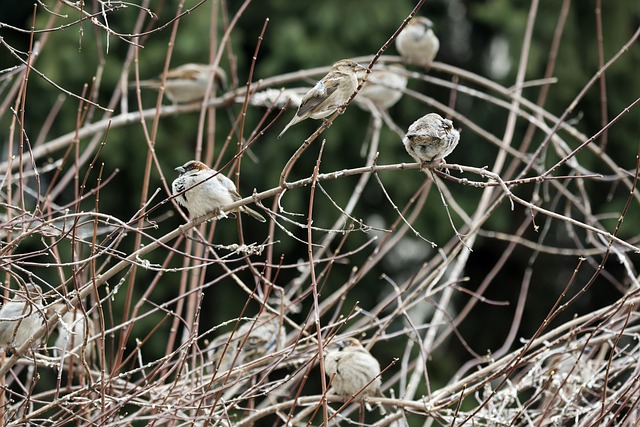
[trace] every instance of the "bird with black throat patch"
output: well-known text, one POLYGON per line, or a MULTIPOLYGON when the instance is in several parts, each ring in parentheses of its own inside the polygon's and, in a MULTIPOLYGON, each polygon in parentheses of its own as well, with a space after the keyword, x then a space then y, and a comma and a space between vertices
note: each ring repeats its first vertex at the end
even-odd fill
MULTIPOLYGON (((226 176, 198 161, 192 160, 174 169, 181 174, 172 183, 172 192, 179 204, 187 208, 192 218, 199 217, 212 212, 217 212, 217 218, 226 216, 222 208, 235 202, 242 198, 239 194, 233 181, 226 176)), ((242 206, 231 211, 245 213, 262 222, 266 222, 265 218, 259 213, 248 207, 242 206)))

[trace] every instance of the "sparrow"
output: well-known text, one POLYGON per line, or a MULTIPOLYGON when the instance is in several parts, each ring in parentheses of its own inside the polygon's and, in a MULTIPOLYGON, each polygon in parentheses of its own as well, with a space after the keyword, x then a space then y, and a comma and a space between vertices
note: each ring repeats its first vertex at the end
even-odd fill
POLYGON ((94 320, 84 315, 83 311, 79 308, 74 308, 63 315, 57 325, 58 336, 54 344, 54 354, 58 357, 66 357, 72 353, 77 360, 82 357, 90 363, 95 355, 95 341, 87 341, 85 347, 85 340, 95 335, 97 330, 94 320))
MULTIPOLYGON (((407 88, 408 79, 405 74, 401 74, 406 71, 400 64, 394 64, 387 67, 378 67, 373 69, 370 74, 364 85, 356 96, 355 101, 362 101, 363 98, 369 101, 379 108, 385 110, 396 104, 403 97, 403 91, 407 88)), ((360 82, 363 79, 365 72, 358 72, 358 78, 360 82)))
POLYGON ((254 361, 266 355, 278 352, 285 347, 286 339, 286 330, 282 324, 280 316, 270 312, 264 312, 256 318, 242 324, 233 335, 229 345, 223 355, 225 343, 230 340, 231 332, 214 339, 207 351, 213 366, 217 365, 222 357, 219 370, 225 371, 231 368, 231 363, 237 353, 239 353, 234 366, 237 366, 254 361))
POLYGON ((244 337, 248 335, 247 340, 241 350, 243 353, 243 363, 251 362, 269 354, 277 352, 285 347, 286 339, 286 331, 282 323, 280 316, 270 312, 264 312, 254 321, 252 320, 243 324, 238 330, 236 334, 239 339, 237 343, 238 347, 244 341, 244 337))
POLYGON ((414 16, 397 37, 395 43, 396 47, 404 62, 421 66, 427 66, 432 63, 439 49, 439 41, 433 30, 433 22, 426 17, 414 16))
POLYGON ((293 125, 308 118, 317 119, 323 119, 332 114, 349 99, 358 86, 357 72, 367 69, 354 61, 344 59, 334 63, 328 74, 323 77, 317 84, 304 95, 294 117, 277 137, 279 140, 285 132, 293 125))
MULTIPOLYGON (((219 87, 226 88, 227 76, 223 69, 217 67, 214 69, 210 64, 200 64, 188 63, 167 71, 165 82, 165 92, 167 96, 174 104, 194 102, 203 98, 209 81, 212 77, 219 87)), ((159 89, 161 85, 161 76, 157 79, 140 81, 138 86, 149 88, 159 89)), ((130 85, 135 86, 135 82, 130 85)))
POLYGON ((414 122, 409 128, 403 139, 403 143, 408 153, 420 164, 422 168, 430 166, 437 160, 442 160, 454 150, 458 143, 460 138, 460 132, 453 128, 453 124, 451 120, 445 119, 436 113, 429 113, 414 122))
POLYGON ((26 291, 17 291, 13 299, 5 303, 0 310, 0 347, 6 352, 7 350, 14 351, 18 349, 31 340, 33 335, 44 323, 42 299, 42 292, 39 286, 31 284, 26 284, 26 291))
MULTIPOLYGON (((172 192, 179 204, 187 208, 192 217, 198 217, 214 211, 219 212, 224 207, 241 199, 235 185, 232 180, 201 162, 193 160, 187 162, 182 166, 175 168, 181 175, 172 182, 172 192)), ((262 222, 266 222, 265 218, 259 213, 252 209, 245 206, 242 206, 234 211, 243 212, 262 222)))
POLYGON ((324 366, 326 375, 331 379, 331 388, 335 394, 339 395, 346 398, 354 396, 363 397, 371 396, 374 397, 382 397, 381 389, 380 366, 378 362, 362 345, 356 338, 347 338, 338 342, 339 349, 328 350, 325 356, 324 366))

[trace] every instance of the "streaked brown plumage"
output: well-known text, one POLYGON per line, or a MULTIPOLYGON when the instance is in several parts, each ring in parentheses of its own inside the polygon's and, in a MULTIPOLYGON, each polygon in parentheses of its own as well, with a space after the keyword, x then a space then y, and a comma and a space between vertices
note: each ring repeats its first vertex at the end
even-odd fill
POLYGON ((367 69, 354 61, 350 60, 340 60, 334 64, 328 74, 323 77, 303 98, 299 107, 295 115, 278 136, 278 140, 293 125, 308 118, 317 119, 323 119, 332 114, 349 99, 358 86, 358 80, 356 74, 359 70, 365 70, 367 69))
POLYGON ((263 312, 257 319, 248 321, 242 324, 231 339, 229 333, 216 338, 208 348, 208 354, 214 366, 220 363, 220 371, 227 371, 230 367, 235 356, 239 351, 235 366, 251 362, 269 354, 277 352, 284 348, 286 340, 286 332, 281 317, 271 312, 263 312), (231 341, 223 355, 224 346, 227 341, 231 341))

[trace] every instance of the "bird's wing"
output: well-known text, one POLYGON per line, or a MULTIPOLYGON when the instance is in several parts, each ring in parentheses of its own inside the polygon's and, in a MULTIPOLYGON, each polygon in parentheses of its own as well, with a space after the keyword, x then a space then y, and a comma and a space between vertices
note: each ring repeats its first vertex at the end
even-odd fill
POLYGON ((316 108, 338 89, 339 85, 338 80, 325 80, 323 79, 316 84, 303 98, 297 113, 298 116, 305 116, 316 108))
POLYGON ((148 88, 159 88, 160 86, 160 81, 156 80, 142 80, 138 82, 133 81, 129 83, 129 87, 134 88, 138 86, 148 88))
POLYGON ((179 79, 192 80, 197 80, 200 78, 201 72, 195 69, 176 69, 172 70, 169 70, 166 75, 167 80, 179 79))
POLYGON ((241 199, 242 198, 238 192, 235 185, 231 179, 230 179, 226 176, 222 174, 218 174, 216 178, 212 178, 214 179, 218 178, 220 182, 229 192, 234 202, 241 199))

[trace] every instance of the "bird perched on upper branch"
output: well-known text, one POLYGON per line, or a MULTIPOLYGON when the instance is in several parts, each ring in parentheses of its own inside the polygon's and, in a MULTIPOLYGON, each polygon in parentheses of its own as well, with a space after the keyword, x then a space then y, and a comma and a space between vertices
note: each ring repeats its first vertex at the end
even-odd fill
POLYGON ((395 42, 396 48, 405 62, 411 64, 422 66, 427 66, 431 64, 438 52, 440 44, 438 39, 433 30, 433 22, 426 17, 414 16, 408 23, 402 31, 397 37, 395 42))
MULTIPOLYGON (((176 104, 194 102, 203 98, 210 79, 213 78, 218 87, 225 88, 227 83, 227 76, 223 69, 207 64, 202 64, 188 63, 167 71, 164 88, 167 96, 172 102, 176 104)), ((140 81, 138 86, 149 88, 159 89, 162 82, 160 77, 156 79, 140 81)), ((131 82, 131 86, 136 86, 135 82, 131 82)))
POLYGON ((357 72, 366 69, 366 68, 354 61, 345 59, 336 62, 332 67, 328 74, 323 77, 313 88, 309 90, 303 98, 299 107, 295 115, 278 136, 278 140, 293 125, 308 118, 317 119, 322 119, 334 113, 341 106, 346 102, 355 91, 358 85, 357 72))
MULTIPOLYGON (((361 103, 363 99, 368 100, 380 109, 385 110, 396 104, 403 97, 403 92, 407 86, 408 80, 407 76, 402 73, 407 71, 400 64, 394 64, 384 67, 375 67, 371 72, 363 87, 356 96, 355 101, 361 103)), ((364 72, 361 72, 357 74, 360 81, 364 76, 364 72)))

